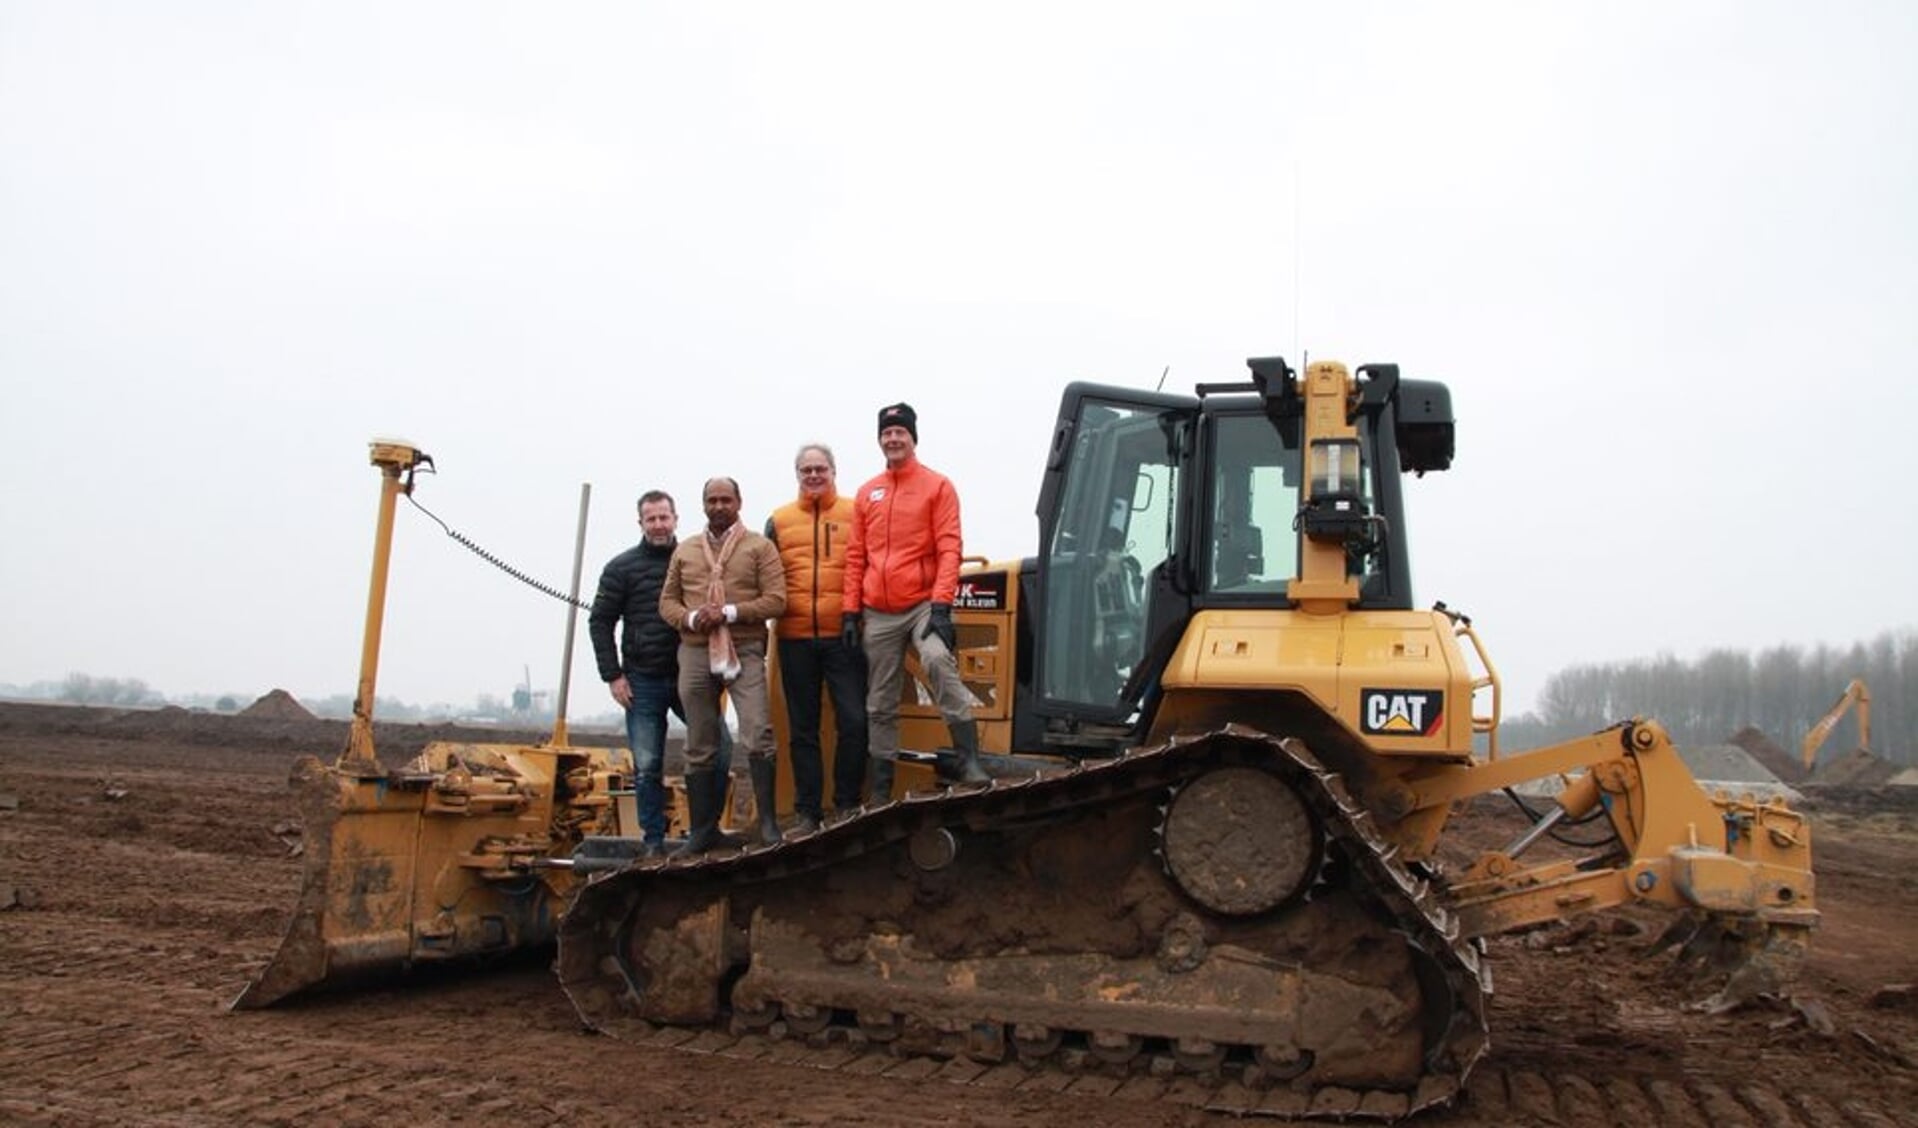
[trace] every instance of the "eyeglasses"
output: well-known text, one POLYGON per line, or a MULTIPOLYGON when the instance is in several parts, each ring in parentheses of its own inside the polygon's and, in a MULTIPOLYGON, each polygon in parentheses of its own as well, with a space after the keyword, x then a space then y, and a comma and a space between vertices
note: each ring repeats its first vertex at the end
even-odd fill
POLYGON ((825 465, 805 465, 797 468, 800 476, 822 476, 832 473, 832 467, 825 465))

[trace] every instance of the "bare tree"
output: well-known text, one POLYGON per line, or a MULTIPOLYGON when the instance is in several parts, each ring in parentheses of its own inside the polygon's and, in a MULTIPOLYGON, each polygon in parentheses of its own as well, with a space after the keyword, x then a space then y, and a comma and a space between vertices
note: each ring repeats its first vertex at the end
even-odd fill
MULTIPOLYGON (((1841 648, 1821 644, 1808 651, 1785 643, 1752 655, 1744 651, 1717 647, 1691 663, 1667 655, 1618 663, 1577 665, 1550 675, 1542 691, 1538 712, 1514 718, 1504 726, 1504 743, 1513 748, 1531 747, 1581 735, 1635 715, 1657 718, 1681 744, 1717 743, 1750 724, 1788 748, 1796 746, 1854 678, 1864 678, 1872 692, 1872 752, 1901 764, 1918 758, 1918 631, 1907 629, 1841 648)), ((1828 741, 1837 747, 1855 747, 1859 742, 1856 712, 1847 716, 1828 741)))

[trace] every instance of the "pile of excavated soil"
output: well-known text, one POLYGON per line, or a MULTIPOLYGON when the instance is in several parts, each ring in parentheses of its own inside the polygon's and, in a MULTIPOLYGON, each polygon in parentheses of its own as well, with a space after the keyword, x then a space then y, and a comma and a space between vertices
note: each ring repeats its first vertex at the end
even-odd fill
POLYGON ((293 696, 283 689, 275 688, 241 711, 241 716, 280 720, 315 720, 314 715, 297 701, 293 696))
POLYGON ((1884 760, 1863 749, 1855 749, 1839 758, 1821 765, 1807 782, 1814 786, 1874 787, 1886 784, 1901 771, 1901 766, 1884 760))
POLYGON ((1709 791, 1724 791, 1731 795, 1750 794, 1762 798, 1783 797, 1789 801, 1799 799, 1797 791, 1785 783, 1740 745, 1728 743, 1678 749, 1679 753, 1696 780, 1709 791))
POLYGON ((1773 774, 1778 779, 1787 783, 1801 783, 1808 774, 1800 759, 1794 757, 1756 726, 1746 726, 1730 737, 1729 742, 1741 748, 1773 774))

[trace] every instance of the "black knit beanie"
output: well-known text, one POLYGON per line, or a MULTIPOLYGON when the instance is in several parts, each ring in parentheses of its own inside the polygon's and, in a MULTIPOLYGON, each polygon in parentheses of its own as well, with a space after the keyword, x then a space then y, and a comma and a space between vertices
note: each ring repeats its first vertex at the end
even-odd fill
POLYGON ((901 426, 907 429, 916 444, 918 439, 915 410, 908 404, 902 402, 882 408, 878 416, 878 430, 882 432, 887 428, 893 426, 901 426))

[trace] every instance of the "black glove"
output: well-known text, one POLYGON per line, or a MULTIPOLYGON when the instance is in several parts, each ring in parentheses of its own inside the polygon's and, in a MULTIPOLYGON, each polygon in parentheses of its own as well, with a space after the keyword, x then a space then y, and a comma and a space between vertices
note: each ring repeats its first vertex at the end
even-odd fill
POLYGON ((857 651, 861 649, 861 629, 860 615, 856 613, 843 613, 840 637, 843 645, 851 650, 857 651))
POLYGON ((956 655, 956 629, 951 616, 951 605, 947 603, 934 603, 926 626, 920 635, 921 639, 935 635, 941 639, 948 651, 956 655))

